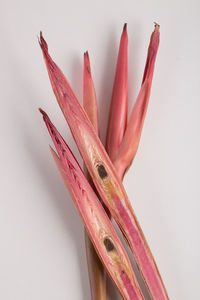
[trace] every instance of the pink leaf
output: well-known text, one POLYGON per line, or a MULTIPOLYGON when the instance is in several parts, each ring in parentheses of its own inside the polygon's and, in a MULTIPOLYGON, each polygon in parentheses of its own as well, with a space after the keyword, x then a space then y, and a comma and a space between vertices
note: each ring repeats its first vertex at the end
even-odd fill
POLYGON ((68 146, 61 136, 44 111, 40 109, 40 111, 43 115, 44 120, 51 137, 58 153, 58 156, 51 148, 51 151, 57 166, 72 197, 81 217, 98 254, 105 266, 108 272, 114 281, 124 299, 129 300, 144 300, 130 263, 128 256, 109 219, 93 190, 87 180, 79 165, 68 146))
POLYGON ((121 38, 118 56, 115 78, 110 108, 110 112, 108 122, 107 136, 106 143, 106 148, 109 155, 112 161, 116 158, 121 142, 123 138, 126 126, 127 120, 127 109, 128 87, 127 83, 128 71, 128 59, 127 57, 128 47, 127 24, 125 24, 123 30, 121 38))

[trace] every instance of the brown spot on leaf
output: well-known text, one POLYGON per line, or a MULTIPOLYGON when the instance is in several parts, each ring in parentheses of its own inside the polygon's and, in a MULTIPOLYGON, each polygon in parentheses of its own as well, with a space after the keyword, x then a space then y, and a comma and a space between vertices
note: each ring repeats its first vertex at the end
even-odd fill
POLYGON ((109 252, 114 250, 115 248, 112 242, 109 238, 105 238, 104 240, 104 244, 106 248, 107 251, 109 252))
POLYGON ((102 165, 98 165, 97 169, 98 171, 98 173, 101 179, 103 179, 109 175, 107 173, 104 166, 102 165))

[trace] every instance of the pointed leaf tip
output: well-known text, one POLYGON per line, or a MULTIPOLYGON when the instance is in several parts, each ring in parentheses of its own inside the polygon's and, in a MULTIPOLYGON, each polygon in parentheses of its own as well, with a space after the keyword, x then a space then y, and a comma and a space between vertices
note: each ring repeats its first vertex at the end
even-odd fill
POLYGON ((127 23, 124 23, 123 30, 121 35, 121 39, 124 39, 122 38, 127 39, 128 39, 127 28, 127 23))
POLYGON ((47 43, 44 38, 42 34, 42 31, 40 31, 39 43, 41 48, 43 52, 43 53, 47 55, 48 53, 48 47, 47 43))
POLYGON ((49 119, 47 114, 42 108, 38 108, 39 112, 43 115, 43 118, 48 119, 49 119))
POLYGON ((154 22, 155 30, 159 30, 160 26, 157 22, 154 22))
POLYGON ((38 108, 39 111, 42 115, 44 111, 40 108, 38 108))
POLYGON ((110 157, 113 162, 116 157, 121 143, 123 138, 127 122, 127 112, 128 90, 128 37, 126 29, 127 23, 125 23, 121 36, 118 54, 117 64, 116 66, 115 77, 113 86, 112 97, 110 107, 109 119, 107 131, 106 144, 106 148, 108 153, 110 157))
POLYGON ((126 31, 127 29, 127 23, 124 23, 123 31, 126 31))
POLYGON ((43 117, 43 119, 48 129, 52 129, 53 126, 51 125, 53 125, 49 117, 45 111, 40 108, 39 109, 39 110, 43 117))
POLYGON ((85 68, 90 75, 91 73, 90 62, 89 55, 88 51, 87 50, 84 54, 84 60, 85 68))
POLYGON ((84 52, 84 57, 88 57, 87 58, 89 57, 88 50, 84 52))

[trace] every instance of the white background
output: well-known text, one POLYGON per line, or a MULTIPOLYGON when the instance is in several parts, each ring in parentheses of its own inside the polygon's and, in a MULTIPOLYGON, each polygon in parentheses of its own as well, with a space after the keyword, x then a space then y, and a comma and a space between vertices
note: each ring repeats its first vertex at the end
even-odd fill
MULTIPOLYGON (((200 245, 199 236, 200 223, 199 218, 200 207, 199 174, 200 163, 199 123, 200 95, 199 91, 200 49, 200 1, 142 1, 90 1, 62 0, 52 1, 9 1, 1 1, 0 20, 1 41, 0 46, 1 60, 0 77, 1 86, 0 93, 1 101, 0 124, 1 128, 0 213, 0 300, 39 300, 90 299, 90 292, 84 248, 83 227, 78 214, 53 162, 48 146, 51 142, 37 108, 40 106, 46 110, 81 162, 81 160, 64 119, 59 109, 52 91, 37 39, 41 29, 49 45, 50 53, 66 75, 80 100, 82 99, 82 64, 83 52, 89 50, 91 64, 99 105, 101 136, 104 141, 119 41, 124 21, 128 23, 129 45, 129 110, 132 107, 140 86, 149 39, 155 21, 161 25, 161 41, 157 59, 150 103, 138 153, 132 167, 129 171, 124 182, 126 189, 156 260, 171 299, 178 300, 200 299, 199 292, 200 245)), ((113 290, 109 299, 122 299, 113 290)))

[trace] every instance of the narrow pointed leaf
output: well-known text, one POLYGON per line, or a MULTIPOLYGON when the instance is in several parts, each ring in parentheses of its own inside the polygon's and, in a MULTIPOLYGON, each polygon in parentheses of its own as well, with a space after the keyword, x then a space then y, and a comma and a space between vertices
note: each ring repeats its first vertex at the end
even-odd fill
POLYGON ((114 163, 115 166, 118 170, 120 178, 122 178, 127 170, 131 164, 136 154, 138 148, 142 130, 147 109, 149 101, 152 81, 155 62, 156 57, 159 44, 159 24, 155 24, 155 29, 151 36, 147 57, 147 59, 142 82, 142 85, 138 96, 132 111, 122 142, 119 148, 119 151, 114 163))
POLYGON ((127 119, 127 109, 128 87, 127 83, 128 71, 128 57, 127 59, 128 51, 128 41, 127 28, 127 24, 125 24, 123 30, 121 38, 116 69, 116 71, 111 101, 107 133, 106 144, 106 149, 112 161, 116 158, 124 133, 126 127, 127 119))
MULTIPOLYGON (((87 233, 85 228, 85 239, 86 253, 87 259, 91 293, 92 300, 106 300, 106 271, 100 259, 97 254, 95 249, 87 233)), ((97 106, 96 95, 93 81, 91 73, 90 61, 88 52, 84 52, 84 59, 83 82, 83 106, 88 117, 98 135, 98 111, 97 106)), ((84 171, 89 182, 92 184, 91 179, 88 172, 84 164, 84 171)))
POLYGON ((49 132, 57 151, 58 157, 52 149, 53 156, 56 162, 57 166, 72 197, 87 230, 102 261, 111 277, 114 281, 124 299, 127 300, 144 300, 134 274, 132 270, 131 265, 125 250, 114 229, 108 217, 93 190, 87 180, 78 163, 67 145, 55 127, 51 122, 46 113, 40 109, 49 132), (61 162, 62 168, 60 165, 61 162))
POLYGON ((136 217, 120 180, 113 165, 110 160, 105 150, 85 112, 78 101, 69 84, 61 71, 53 61, 49 55, 47 45, 42 36, 41 37, 40 42, 54 92, 70 128, 77 145, 99 194, 115 220, 126 237, 136 260, 139 269, 149 290, 152 299, 157 299, 161 300, 168 299, 168 296, 161 278, 157 267, 136 217))

